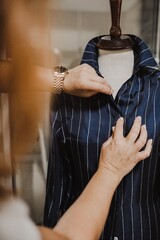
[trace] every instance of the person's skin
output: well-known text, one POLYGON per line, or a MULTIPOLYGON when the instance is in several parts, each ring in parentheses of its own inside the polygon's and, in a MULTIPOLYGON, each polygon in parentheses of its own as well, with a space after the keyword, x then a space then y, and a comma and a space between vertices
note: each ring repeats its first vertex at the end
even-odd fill
MULTIPOLYGON (((101 77, 99 77, 95 71, 90 65, 86 64, 83 64, 69 70, 69 73, 64 80, 63 91, 69 94, 82 97, 89 97, 99 92, 110 95, 112 92, 112 90, 110 86, 107 82, 106 80, 101 77)), ((36 90, 52 92, 54 94, 53 71, 52 69, 43 67, 35 66, 33 66, 32 75, 33 80, 31 86, 30 85, 31 88, 36 90)), ((0 92, 8 92, 12 73, 12 62, 2 61, 0 61, 0 73, 1 71, 0 78, 0 92)))
POLYGON ((62 217, 52 231, 43 227, 39 228, 43 237, 43 240, 57 239, 80 240, 85 239, 90 240, 99 239, 109 212, 111 202, 114 192, 124 176, 132 170, 136 164, 150 155, 152 146, 152 140, 147 140, 147 131, 145 125, 141 126, 141 118, 137 116, 129 133, 125 138, 123 135, 123 117, 118 120, 112 137, 107 140, 103 145, 101 150, 99 166, 97 171, 94 175, 81 195, 76 201, 62 217))
POLYGON ((64 81, 63 90, 65 92, 76 96, 85 97, 89 97, 94 95, 98 93, 99 92, 110 95, 113 91, 111 87, 108 83, 107 80, 97 75, 97 74, 93 68, 89 65, 87 64, 83 64, 81 65, 76 67, 70 70, 69 69, 69 73, 66 77, 64 81))

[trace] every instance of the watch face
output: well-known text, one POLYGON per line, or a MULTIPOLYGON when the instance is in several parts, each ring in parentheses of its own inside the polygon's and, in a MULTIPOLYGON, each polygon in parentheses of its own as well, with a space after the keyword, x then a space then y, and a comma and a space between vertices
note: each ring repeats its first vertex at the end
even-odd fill
POLYGON ((54 68, 53 66, 53 71, 56 73, 64 73, 68 71, 67 68, 66 68, 62 66, 55 66, 54 68))

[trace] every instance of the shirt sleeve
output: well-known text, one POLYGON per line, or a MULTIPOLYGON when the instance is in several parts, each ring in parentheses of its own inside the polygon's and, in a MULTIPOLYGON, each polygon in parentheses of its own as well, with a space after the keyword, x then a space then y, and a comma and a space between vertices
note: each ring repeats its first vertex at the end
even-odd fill
POLYGON ((51 119, 51 135, 49 151, 48 173, 47 174, 46 195, 45 203, 44 216, 44 225, 48 227, 52 227, 56 224, 62 213, 63 212, 62 207, 64 199, 64 189, 66 189, 65 184, 64 165, 63 167, 64 159, 64 152, 65 140, 62 123, 59 110, 53 112, 51 119))
POLYGON ((11 198, 5 202, 0 204, 0 239, 3 240, 31 240, 42 240, 40 233, 38 229, 29 216, 29 211, 28 207, 24 202, 19 199, 11 198))

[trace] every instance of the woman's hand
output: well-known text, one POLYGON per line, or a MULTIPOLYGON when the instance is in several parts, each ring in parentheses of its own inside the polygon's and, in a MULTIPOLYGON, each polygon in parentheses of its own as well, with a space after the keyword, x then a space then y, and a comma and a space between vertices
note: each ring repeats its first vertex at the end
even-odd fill
POLYGON ((147 141, 147 132, 145 124, 141 126, 141 117, 137 117, 135 120, 133 125, 129 133, 125 138, 123 135, 123 125, 124 121, 122 117, 118 120, 114 130, 113 134, 103 145, 101 151, 99 167, 101 169, 103 168, 112 173, 116 176, 119 182, 120 182, 125 175, 131 171, 138 162, 146 158, 150 155, 152 147, 152 141, 151 139, 147 141), (145 148, 142 150, 143 146, 145 148))
POLYGON ((109 85, 105 79, 97 75, 96 71, 89 65, 87 64, 82 64, 70 70, 69 69, 69 73, 65 78, 63 87, 63 91, 70 94, 77 96, 84 97, 89 97, 98 93, 99 92, 106 94, 111 95, 113 91, 112 90, 111 86, 109 85))

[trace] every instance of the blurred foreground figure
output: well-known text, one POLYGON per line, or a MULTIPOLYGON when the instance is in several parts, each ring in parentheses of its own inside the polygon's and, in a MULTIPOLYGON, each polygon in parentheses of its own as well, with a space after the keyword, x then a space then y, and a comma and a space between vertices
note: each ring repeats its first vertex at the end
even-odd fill
POLYGON ((22 152, 27 149, 28 144, 32 144, 35 139, 35 134, 37 134, 37 124, 42 120, 43 106, 40 93, 38 94, 34 89, 35 84, 33 67, 34 61, 37 57, 37 53, 41 59, 43 54, 39 54, 44 51, 44 43, 43 30, 45 27, 45 7, 43 1, 28 1, 22 0, 4 1, 2 0, 0 12, 1 22, 0 34, 1 36, 0 53, 1 59, 11 59, 10 73, 11 77, 3 82, 2 83, 3 90, 6 87, 9 91, 10 122, 11 130, 11 141, 14 152, 22 152))
MULTIPOLYGON (((0 57, 1 61, 0 82, 0 92, 8 92, 9 114, 7 121, 9 121, 9 136, 8 143, 10 146, 11 152, 9 158, 11 158, 4 162, 1 154, 0 165, 0 239, 5 240, 14 239, 12 240, 32 239, 36 240, 41 239, 40 233, 29 218, 29 214, 28 207, 20 200, 14 198, 12 192, 11 192, 3 186, 3 176, 7 182, 7 180, 13 172, 13 163, 15 154, 19 154, 27 152, 35 141, 37 137, 38 129, 38 124, 42 122, 43 110, 42 95, 35 90, 35 85, 36 85, 33 68, 34 61, 38 56, 41 57, 44 50, 43 31, 45 27, 45 7, 42 0, 36 1, 14 0, 12 1, 2 0, 0 6, 0 57), (9 164, 9 160, 11 160, 12 164, 9 164), (8 61, 6 66, 6 60, 8 61)), ((7 134, 3 137, 7 138, 7 134)), ((8 129, 4 130, 7 133, 8 129)))

